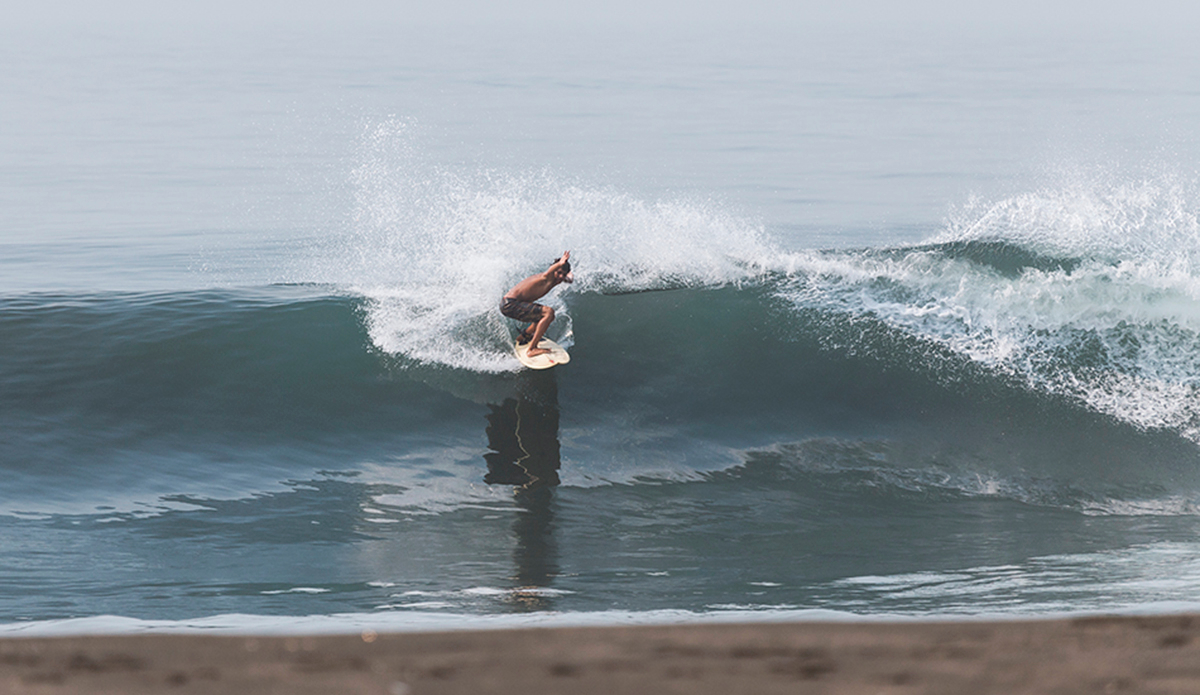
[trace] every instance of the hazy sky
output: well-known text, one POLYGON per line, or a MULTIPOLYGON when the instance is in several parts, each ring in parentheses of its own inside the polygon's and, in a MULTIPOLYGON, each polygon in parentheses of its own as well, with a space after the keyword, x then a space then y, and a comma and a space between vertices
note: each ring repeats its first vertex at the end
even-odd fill
POLYGON ((45 2, 12 4, 6 8, 7 21, 137 24, 211 22, 238 25, 369 23, 374 25, 432 21, 455 21, 588 24, 594 22, 618 24, 703 22, 780 22, 894 25, 927 24, 947 26, 992 25, 1069 29, 1102 26, 1118 29, 1132 27, 1193 30, 1200 15, 1192 0, 995 0, 971 2, 960 0, 682 0, 607 0, 603 2, 569 2, 543 0, 185 0, 50 0, 45 2))

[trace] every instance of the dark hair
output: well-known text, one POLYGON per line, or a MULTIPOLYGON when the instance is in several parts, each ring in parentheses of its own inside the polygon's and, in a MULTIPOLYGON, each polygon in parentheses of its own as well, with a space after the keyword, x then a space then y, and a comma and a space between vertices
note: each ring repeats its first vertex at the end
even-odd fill
MULTIPOLYGON (((569 261, 565 261, 561 269, 562 272, 571 273, 571 267, 569 261)), ((558 263, 562 258, 561 256, 555 259, 554 263, 558 263)))

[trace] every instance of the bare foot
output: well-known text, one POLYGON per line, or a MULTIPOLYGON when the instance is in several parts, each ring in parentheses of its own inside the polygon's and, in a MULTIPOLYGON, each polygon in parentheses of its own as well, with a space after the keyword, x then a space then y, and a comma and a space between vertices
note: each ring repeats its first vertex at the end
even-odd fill
POLYGON ((526 357, 535 357, 544 354, 548 354, 552 351, 538 347, 530 347, 526 353, 526 357))

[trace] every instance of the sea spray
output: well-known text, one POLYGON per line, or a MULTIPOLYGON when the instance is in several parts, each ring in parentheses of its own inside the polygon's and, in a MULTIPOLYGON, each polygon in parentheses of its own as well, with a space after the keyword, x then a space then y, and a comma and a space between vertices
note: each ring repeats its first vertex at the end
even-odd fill
MULTIPOLYGON (((732 216, 711 203, 682 200, 645 200, 607 187, 586 185, 548 170, 530 172, 454 171, 422 161, 412 142, 411 126, 393 118, 366 129, 351 180, 356 192, 352 227, 324 245, 327 254, 315 262, 318 280, 348 285, 368 299, 364 318, 375 346, 407 364, 420 363, 484 372, 516 371, 519 366, 508 349, 509 327, 495 307, 506 289, 526 275, 541 271, 564 250, 570 249, 579 271, 572 292, 613 292, 737 282, 756 275, 779 255, 758 225, 732 216)), ((560 289, 543 300, 560 313, 550 335, 571 345, 571 314, 560 289)))
POLYGON ((1116 262, 1127 261, 1152 261, 1198 273, 1196 262, 1200 253, 1200 182, 1170 171, 1140 176, 1122 176, 1102 171, 1061 173, 1053 183, 1031 191, 993 201, 973 197, 952 212, 944 231, 929 241, 933 242, 1001 240, 1043 253, 1116 262))

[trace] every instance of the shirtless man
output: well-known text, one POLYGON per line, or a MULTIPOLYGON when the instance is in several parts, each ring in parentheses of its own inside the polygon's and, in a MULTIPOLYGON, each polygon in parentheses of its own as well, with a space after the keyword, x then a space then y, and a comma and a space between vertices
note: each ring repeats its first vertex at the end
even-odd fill
POLYGON ((534 302, 562 282, 572 283, 574 279, 569 262, 570 251, 567 251, 544 272, 528 277, 520 282, 507 292, 501 301, 500 310, 503 315, 521 322, 529 322, 530 326, 521 332, 517 344, 532 343, 526 354, 531 357, 543 354, 547 354, 550 350, 540 349, 538 345, 555 316, 554 309, 534 302))

